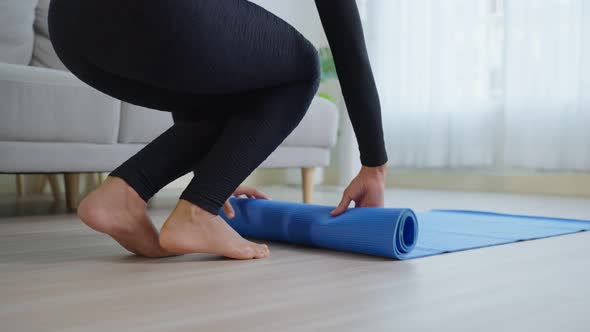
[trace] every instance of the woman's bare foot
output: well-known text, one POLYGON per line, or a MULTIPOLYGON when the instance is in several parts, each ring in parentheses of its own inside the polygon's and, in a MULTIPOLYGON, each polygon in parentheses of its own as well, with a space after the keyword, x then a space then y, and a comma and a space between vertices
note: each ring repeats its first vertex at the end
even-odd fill
POLYGON ((230 258, 239 259, 244 259, 263 258, 269 256, 269 250, 267 246, 254 243, 244 239, 219 216, 216 216, 187 201, 181 199, 166 221, 161 230, 159 241, 162 247, 171 252, 179 254, 194 253, 206 253, 222 255, 230 258))
POLYGON ((96 231, 108 234, 126 249, 138 255, 149 257, 163 257, 175 255, 162 248, 159 244, 157 231, 146 212, 146 204, 140 196, 121 178, 109 176, 98 188, 84 198, 78 206, 78 215, 84 223, 96 231))

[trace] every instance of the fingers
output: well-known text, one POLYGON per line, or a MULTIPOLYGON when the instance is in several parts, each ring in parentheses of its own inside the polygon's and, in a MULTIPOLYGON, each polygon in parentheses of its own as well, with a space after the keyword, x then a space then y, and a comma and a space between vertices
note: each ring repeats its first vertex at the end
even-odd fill
POLYGON ((256 199, 256 198, 260 199, 264 199, 271 200, 271 198, 267 195, 256 189, 252 187, 244 186, 239 186, 235 191, 232 196, 238 197, 242 195, 244 195, 248 198, 256 199))
POLYGON ((339 204, 335 209, 330 212, 331 215, 334 216, 340 215, 342 213, 347 209, 350 204, 352 200, 349 196, 346 191, 345 191, 339 204))
POLYGON ((256 189, 254 189, 254 193, 251 195, 255 198, 257 198, 271 200, 271 198, 267 195, 263 193, 256 189))
POLYGON ((229 200, 226 200, 226 201, 223 206, 223 209, 225 214, 229 219, 233 219, 235 216, 235 212, 233 209, 229 200))

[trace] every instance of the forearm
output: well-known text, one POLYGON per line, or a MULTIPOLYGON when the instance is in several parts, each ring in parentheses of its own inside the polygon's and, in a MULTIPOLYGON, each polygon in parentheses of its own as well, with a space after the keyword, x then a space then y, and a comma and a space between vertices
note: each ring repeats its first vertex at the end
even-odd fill
POLYGON ((340 80, 342 90, 344 95, 349 97, 345 99, 346 106, 359 147, 361 162, 363 165, 372 167, 382 165, 386 163, 388 159, 385 146, 381 111, 379 97, 375 85, 369 64, 365 65, 370 68, 362 71, 368 73, 362 76, 343 79, 340 80))
POLYGON ((387 155, 384 143, 380 102, 367 51, 361 22, 355 0, 315 0, 334 58, 336 68, 348 112, 359 146, 362 164, 371 167, 383 165, 387 162, 387 155))

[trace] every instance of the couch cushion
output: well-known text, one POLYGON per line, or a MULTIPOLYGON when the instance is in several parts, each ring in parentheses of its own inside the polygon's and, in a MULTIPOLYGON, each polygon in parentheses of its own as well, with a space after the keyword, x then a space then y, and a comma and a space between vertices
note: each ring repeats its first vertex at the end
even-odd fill
POLYGON ((49 38, 45 36, 37 34, 35 37, 34 48, 32 59, 30 65, 38 67, 52 68, 67 71, 69 71, 61 61, 58 57, 49 38))
POLYGON ((117 139, 120 114, 120 102, 90 87, 68 72, 46 68, 0 63, 0 140, 15 141, 23 141, 82 142, 108 144, 115 143, 117 139))
POLYGON ((48 19, 48 15, 49 7, 51 0, 38 0, 38 3, 35 9, 35 18, 34 23, 35 33, 48 37, 49 36, 48 19))
POLYGON ((35 13, 34 32, 35 30, 35 39, 32 59, 30 64, 34 66, 51 68, 63 70, 68 70, 61 61, 57 55, 49 38, 48 23, 48 12, 50 0, 39 0, 35 13))
POLYGON ((284 141, 281 145, 288 146, 313 147, 333 147, 336 141, 339 118, 339 114, 336 105, 327 99, 320 97, 315 97, 312 102, 306 114, 300 123, 284 141))
POLYGON ((173 124, 171 113, 147 108, 125 102, 122 102, 119 135, 118 139, 120 143, 127 143, 131 144, 140 143, 149 143, 166 130, 173 124))
POLYGON ((324 167, 329 165, 330 161, 330 149, 315 147, 294 147, 281 145, 262 162, 259 168, 289 168, 312 167, 324 167))
POLYGON ((0 62, 16 64, 30 64, 34 41, 33 24, 35 16, 35 8, 38 0, 2 0, 0 3, 0 62))
MULTIPOLYGON (((11 173, 80 172, 110 172, 145 146, 144 144, 100 144, 78 143, 28 142, 18 142, 0 141, 0 173, 11 173)), ((280 146, 276 149, 258 168, 288 168, 311 167, 323 167, 329 165, 330 157, 330 150, 321 148, 285 147, 280 146)))
POLYGON ((0 141, 0 172, 9 173, 48 173, 55 172, 59 173, 72 172, 76 173, 85 172, 110 172, 144 147, 144 144, 108 144, 74 143, 36 142, 18 142, 0 141))
MULTIPOLYGON (((316 97, 312 102, 308 111, 304 118, 282 144, 284 146, 309 147, 325 147, 329 148, 335 145, 337 133, 339 115, 335 104, 321 97, 316 97)), ((139 106, 123 102, 121 112, 121 121, 119 135, 119 143, 149 143, 173 124, 172 118, 170 113, 149 109, 139 106)))

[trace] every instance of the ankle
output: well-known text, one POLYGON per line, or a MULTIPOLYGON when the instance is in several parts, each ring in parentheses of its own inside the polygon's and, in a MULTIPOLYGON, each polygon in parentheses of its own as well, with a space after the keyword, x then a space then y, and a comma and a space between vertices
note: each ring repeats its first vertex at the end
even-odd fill
POLYGON ((127 197, 128 201, 132 202, 134 208, 140 211, 145 211, 147 208, 147 202, 130 186, 126 183, 124 183, 125 189, 125 196, 127 197))
POLYGON ((178 204, 182 209, 184 212, 188 213, 191 217, 191 219, 201 220, 214 218, 216 215, 211 213, 208 211, 202 208, 197 205, 183 199, 180 199, 178 204))
POLYGON ((116 192, 118 192, 122 194, 127 202, 131 202, 133 207, 135 207, 141 210, 145 210, 147 207, 147 202, 140 196, 138 192, 123 179, 118 177, 108 176, 102 185, 107 187, 114 188, 116 192))

